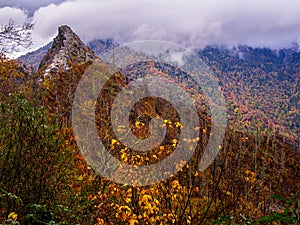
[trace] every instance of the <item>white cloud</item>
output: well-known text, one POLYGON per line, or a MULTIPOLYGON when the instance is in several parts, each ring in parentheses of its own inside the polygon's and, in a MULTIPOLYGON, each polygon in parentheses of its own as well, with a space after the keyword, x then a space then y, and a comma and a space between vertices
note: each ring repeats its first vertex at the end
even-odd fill
POLYGON ((67 0, 44 0, 40 1, 30 0, 1 0, 0 3, 0 8, 8 6, 8 7, 19 8, 24 10, 30 15, 32 15, 33 12, 43 6, 46 6, 52 3, 57 4, 61 4, 59 3, 63 2, 67 0))
POLYGON ((0 24, 2 25, 6 24, 12 19, 17 24, 22 24, 26 21, 27 17, 26 13, 23 10, 9 7, 3 7, 5 8, 0 8, 0 24))
POLYGON ((207 44, 224 44, 229 46, 243 44, 255 46, 282 47, 297 41, 300 36, 300 0, 221 0, 174 0, 170 1, 166 0, 76 0, 63 2, 59 5, 50 5, 42 7, 35 11, 33 18, 36 22, 35 31, 35 36, 38 45, 52 37, 57 33, 57 27, 63 24, 69 25, 85 42, 97 38, 113 38, 120 43, 149 39, 156 39, 175 42, 190 47, 201 47, 207 44))

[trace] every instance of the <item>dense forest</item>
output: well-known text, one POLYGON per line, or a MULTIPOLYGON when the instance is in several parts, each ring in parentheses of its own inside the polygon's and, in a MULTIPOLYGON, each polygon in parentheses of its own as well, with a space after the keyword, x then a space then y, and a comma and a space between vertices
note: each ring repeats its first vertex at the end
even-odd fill
MULTIPOLYGON (((226 101, 228 123, 223 144, 219 146, 219 155, 205 171, 197 171, 201 157, 211 135, 211 119, 208 106, 202 91, 196 91, 195 84, 188 74, 167 64, 148 62, 131 65, 118 71, 106 84, 96 103, 95 118, 99 136, 108 151, 117 159, 129 165, 138 166, 148 166, 166 158, 173 153, 181 134, 181 127, 179 115, 173 107, 162 99, 149 97, 138 102, 132 110, 129 117, 129 125, 133 133, 142 140, 149 136, 149 121, 156 116, 163 119, 167 133, 160 145, 148 152, 134 151, 117 139, 115 132, 124 132, 122 126, 114 131, 110 122, 111 116, 109 112, 118 93, 133 80, 151 72, 158 76, 170 79, 187 90, 196 100, 199 123, 195 128, 199 133, 198 138, 185 140, 188 144, 195 145, 196 149, 191 160, 184 162, 178 173, 161 182, 145 186, 134 186, 116 183, 102 176, 86 161, 78 147, 72 126, 72 105, 76 88, 85 71, 101 56, 101 52, 110 50, 118 45, 111 40, 102 41, 98 40, 85 45, 70 28, 63 25, 54 41, 38 50, 16 59, 9 59, 2 51, 0 61, 0 137, 0 224, 7 224, 168 224, 300 224, 300 164, 300 141, 299 137, 300 117, 300 98, 299 94, 300 76, 300 53, 295 49, 274 50, 241 46, 233 49, 217 46, 209 46, 196 52, 199 56, 211 69, 217 77, 226 101)), ((108 165, 106 170, 114 170, 108 165)))

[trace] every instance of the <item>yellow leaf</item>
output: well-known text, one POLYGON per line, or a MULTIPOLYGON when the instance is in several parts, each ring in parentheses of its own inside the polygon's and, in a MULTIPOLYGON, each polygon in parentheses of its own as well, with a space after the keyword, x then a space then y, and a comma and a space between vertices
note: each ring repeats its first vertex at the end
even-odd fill
POLYGON ((172 142, 173 143, 172 146, 175 147, 176 147, 178 140, 177 139, 173 139, 172 142))
POLYGON ((191 218, 192 217, 188 216, 187 221, 188 224, 191 224, 191 218))
POLYGON ((16 220, 18 215, 14 212, 12 212, 8 215, 8 219, 11 219, 16 220))
POLYGON ((135 123, 136 127, 140 128, 138 127, 143 126, 144 126, 144 123, 140 122, 141 121, 136 121, 135 123))
POLYGON ((226 195, 230 195, 231 197, 232 193, 228 191, 227 190, 226 195))
POLYGON ((197 138, 193 139, 194 144, 195 143, 199 141, 200 139, 198 136, 197 138))
POLYGON ((112 138, 111 144, 113 145, 118 142, 117 140, 113 139, 112 138))
POLYGON ((122 153, 121 158, 123 159, 127 158, 127 154, 126 153, 122 153))
POLYGON ((134 225, 134 224, 138 223, 138 220, 137 220, 133 218, 131 219, 130 219, 129 223, 130 225, 134 225))
POLYGON ((179 122, 175 122, 175 126, 177 127, 181 127, 181 123, 179 122))
POLYGON ((176 188, 176 187, 180 186, 179 181, 178 180, 174 180, 171 184, 172 188, 176 188))
POLYGON ((82 181, 83 180, 83 176, 81 174, 77 179, 78 181, 82 181))
POLYGON ((168 124, 172 124, 172 122, 170 120, 164 119, 164 123, 168 124))

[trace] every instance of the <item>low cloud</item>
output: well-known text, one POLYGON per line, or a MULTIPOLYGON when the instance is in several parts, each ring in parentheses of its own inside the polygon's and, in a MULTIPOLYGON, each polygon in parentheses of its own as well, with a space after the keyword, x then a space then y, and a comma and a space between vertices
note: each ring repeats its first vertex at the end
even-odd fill
POLYGON ((175 0, 171 1, 153 0, 76 0, 63 2, 58 5, 53 4, 41 7, 34 12, 33 19, 36 23, 35 30, 36 45, 53 37, 57 32, 57 27, 63 24, 70 25, 75 32, 86 42, 98 38, 112 38, 121 43, 142 40, 156 39, 175 42, 188 47, 200 48, 208 44, 216 44, 232 46, 242 44, 253 46, 264 46, 274 48, 285 47, 300 40, 300 0, 261 0, 257 1, 249 0, 213 0, 209 1, 199 0, 175 0))
POLYGON ((2 8, 0 8, 0 23, 1 25, 8 24, 11 19, 13 19, 16 24, 20 24, 24 23, 27 19, 27 15, 26 14, 23 10, 14 8, 6 7, 2 8))

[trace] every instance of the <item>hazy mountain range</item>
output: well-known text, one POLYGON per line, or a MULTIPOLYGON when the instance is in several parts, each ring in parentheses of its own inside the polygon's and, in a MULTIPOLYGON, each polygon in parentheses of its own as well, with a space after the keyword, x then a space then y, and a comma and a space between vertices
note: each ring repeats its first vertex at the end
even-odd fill
MULTIPOLYGON (((241 46, 234 48, 228 48, 225 46, 208 46, 203 49, 195 50, 201 59, 208 64, 218 78, 226 99, 228 108, 228 117, 230 121, 236 120, 234 113, 234 109, 239 109, 239 119, 242 126, 248 123, 259 120, 263 124, 261 130, 266 128, 276 130, 280 135, 289 137, 295 145, 299 145, 300 112, 299 106, 300 102, 299 92, 300 80, 300 53, 297 46, 292 48, 273 50, 266 48, 254 48, 247 46, 241 46)), ((32 66, 41 73, 46 73, 57 69, 68 70, 68 59, 72 59, 76 58, 77 62, 81 63, 98 56, 103 52, 119 45, 112 40, 97 40, 84 44, 76 34, 67 26, 61 26, 59 30, 58 34, 54 41, 37 50, 20 57, 19 62, 32 66)), ((251 126, 246 129, 255 129, 251 126)))

